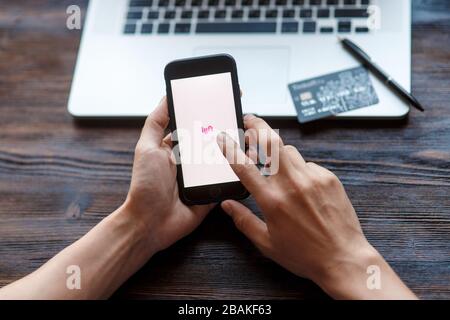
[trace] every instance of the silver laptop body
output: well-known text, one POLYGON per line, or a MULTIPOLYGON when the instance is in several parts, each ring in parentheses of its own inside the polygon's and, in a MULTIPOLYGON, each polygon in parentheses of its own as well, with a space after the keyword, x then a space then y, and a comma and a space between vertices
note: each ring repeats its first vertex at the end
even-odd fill
MULTIPOLYGON (((338 36, 350 38, 363 48, 395 79, 407 89, 411 88, 411 0, 91 0, 88 9, 68 106, 68 110, 73 116, 83 118, 138 117, 147 116, 165 93, 163 70, 166 64, 175 59, 217 53, 229 53, 237 60, 244 112, 273 117, 297 116, 287 87, 289 83, 357 66, 355 59, 344 51, 338 41, 338 36), (368 7, 378 20, 367 23, 368 7)), ((380 104, 338 115, 339 117, 396 119, 406 116, 410 108, 379 81, 372 77, 373 84, 380 99, 380 104)))

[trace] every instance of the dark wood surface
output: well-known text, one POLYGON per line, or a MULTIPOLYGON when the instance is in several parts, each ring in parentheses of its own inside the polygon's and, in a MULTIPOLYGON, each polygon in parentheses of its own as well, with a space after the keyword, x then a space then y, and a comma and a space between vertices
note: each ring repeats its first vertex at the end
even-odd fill
MULTIPOLYGON (((125 198, 129 183, 133 152, 140 130, 141 123, 106 123, 76 124, 69 115, 66 107, 80 36, 80 31, 70 31, 65 28, 65 8, 76 2, 84 9, 87 1, 0 0, 0 287, 29 273, 86 232, 102 218, 118 207, 125 198)), ((279 128, 286 143, 296 145, 308 161, 314 161, 334 171, 342 180, 357 211, 368 239, 385 257, 406 283, 422 298, 450 299, 450 6, 448 1, 414 1, 413 44, 413 92, 426 107, 424 115, 413 109, 408 120, 394 123, 378 122, 322 122, 300 127, 295 121, 271 121, 272 125, 279 128)), ((311 282, 295 277, 260 255, 246 239, 238 233, 225 215, 217 208, 192 235, 155 257, 116 293, 115 298, 328 298, 325 294, 311 282)), ((251 199, 248 204, 256 210, 251 199)))

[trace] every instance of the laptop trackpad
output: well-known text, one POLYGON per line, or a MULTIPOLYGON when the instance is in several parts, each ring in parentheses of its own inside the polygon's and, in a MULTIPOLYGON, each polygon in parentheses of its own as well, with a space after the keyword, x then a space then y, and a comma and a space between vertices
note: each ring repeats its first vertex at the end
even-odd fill
POLYGON ((243 47, 201 47, 194 50, 194 55, 199 56, 213 54, 226 53, 232 55, 235 59, 237 64, 240 86, 243 93, 243 100, 248 103, 255 104, 276 104, 285 103, 287 96, 287 85, 290 56, 290 49, 287 47, 253 47, 249 48, 243 47))

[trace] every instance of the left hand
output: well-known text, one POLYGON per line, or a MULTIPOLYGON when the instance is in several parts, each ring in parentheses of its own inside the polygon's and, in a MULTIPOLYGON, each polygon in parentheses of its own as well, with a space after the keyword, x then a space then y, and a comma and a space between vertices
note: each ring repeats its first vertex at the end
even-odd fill
POLYGON ((147 233, 150 247, 156 252, 161 251, 192 232, 203 220, 214 205, 193 206, 189 207, 182 203, 179 197, 176 175, 177 169, 172 157, 172 147, 170 138, 164 136, 169 120, 167 101, 164 96, 157 108, 151 113, 147 119, 136 147, 131 184, 127 199, 124 205, 125 211, 143 226, 143 230, 147 233))
POLYGON ((172 153, 170 139, 164 139, 164 133, 169 121, 166 98, 164 98, 156 109, 147 119, 136 149, 131 184, 127 198, 123 205, 104 219, 79 240, 63 250, 33 273, 7 286, 0 289, 0 299, 106 299, 133 274, 142 267, 153 254, 166 248, 178 240, 192 232, 201 222, 214 205, 186 207, 179 199, 176 178, 176 164, 171 158, 172 153), (76 265, 80 269, 80 290, 68 290, 67 267, 76 265))

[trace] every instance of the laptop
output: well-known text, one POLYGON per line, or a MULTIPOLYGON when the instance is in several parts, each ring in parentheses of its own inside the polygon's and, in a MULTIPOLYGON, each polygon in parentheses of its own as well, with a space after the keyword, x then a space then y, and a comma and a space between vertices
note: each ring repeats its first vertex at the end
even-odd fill
MULTIPOLYGON (((358 66, 356 60, 342 48, 337 36, 352 39, 372 56, 374 60, 405 88, 411 88, 411 0, 152 0, 91 0, 88 8, 68 105, 69 113, 78 118, 123 118, 147 116, 165 93, 163 70, 166 64, 175 59, 221 53, 231 54, 237 61, 240 85, 243 92, 243 111, 266 117, 293 117, 297 114, 288 89, 290 83, 358 66), (371 29, 375 17, 375 27, 371 29)), ((379 104, 337 115, 344 118, 395 119, 406 117, 410 108, 381 82, 372 76, 372 83, 379 97, 379 104)))

